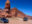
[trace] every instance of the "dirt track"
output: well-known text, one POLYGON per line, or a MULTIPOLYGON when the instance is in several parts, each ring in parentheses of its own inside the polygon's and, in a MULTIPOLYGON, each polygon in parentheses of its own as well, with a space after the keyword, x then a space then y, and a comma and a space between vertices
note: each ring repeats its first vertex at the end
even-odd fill
POLYGON ((32 20, 25 21, 24 22, 22 18, 9 18, 8 21, 9 19, 9 23, 7 24, 32 24, 32 20))

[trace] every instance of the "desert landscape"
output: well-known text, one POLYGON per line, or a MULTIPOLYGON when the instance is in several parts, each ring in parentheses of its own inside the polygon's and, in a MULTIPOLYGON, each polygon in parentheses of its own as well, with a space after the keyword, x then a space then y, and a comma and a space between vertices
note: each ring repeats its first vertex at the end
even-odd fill
MULTIPOLYGON (((0 18, 7 18, 9 20, 9 23, 0 23, 0 24, 32 24, 32 16, 29 16, 32 15, 32 13, 31 14, 29 14, 30 11, 28 11, 29 10, 29 7, 27 11, 25 7, 27 7, 29 4, 27 6, 23 6, 24 7, 24 9, 22 8, 22 5, 18 7, 17 7, 17 5, 16 5, 16 7, 10 5, 10 3, 12 3, 12 5, 14 5, 14 3, 12 3, 13 2, 13 0, 10 2, 10 0, 7 0, 5 1, 5 4, 3 0, 3 5, 5 5, 5 6, 3 6, 4 8, 3 9, 0 7, 0 18), (24 21, 24 19, 22 19, 26 17, 28 18, 28 20, 26 19, 28 21, 24 21), (28 12, 27 14, 25 13, 28 12), (10 7, 12 7, 11 9, 10 7), (25 9, 26 11, 24 11, 25 9), (27 15, 28 13, 29 15, 27 15), (22 9, 23 9, 23 10, 22 9)), ((0 5, 2 4, 2 1, 0 5)), ((19 4, 20 5, 20 3, 19 4)), ((17 2, 17 1, 16 1, 17 2)), ((21 1, 22 2, 22 1, 21 1)), ((23 2, 24 3, 24 2, 23 2)), ((28 2, 27 2, 28 3, 28 2)), ((17 3, 16 4, 17 4, 17 3)), ((26 3, 25 3, 26 4, 26 3)), ((31 4, 32 5, 32 4, 31 4)), ((31 9, 32 10, 32 9, 31 9)))

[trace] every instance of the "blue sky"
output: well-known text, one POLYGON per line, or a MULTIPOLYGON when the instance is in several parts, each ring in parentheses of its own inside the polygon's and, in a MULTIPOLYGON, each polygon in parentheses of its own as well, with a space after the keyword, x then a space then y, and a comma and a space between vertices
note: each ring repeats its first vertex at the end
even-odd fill
MULTIPOLYGON (((25 14, 32 16, 32 0, 10 0, 10 6, 11 8, 15 7, 20 11, 21 11, 25 14)), ((6 0, 0 0, 0 8, 4 9, 5 8, 5 4, 6 0)))

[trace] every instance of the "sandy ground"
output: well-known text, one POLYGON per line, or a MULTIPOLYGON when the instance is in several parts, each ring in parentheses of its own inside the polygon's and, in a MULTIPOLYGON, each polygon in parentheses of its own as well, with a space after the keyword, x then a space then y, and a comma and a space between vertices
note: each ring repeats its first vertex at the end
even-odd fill
MULTIPOLYGON (((5 24, 32 24, 32 20, 25 21, 24 22, 22 18, 21 18, 15 17, 17 18, 8 18, 9 21, 10 22, 5 24)), ((4 24, 5 23, 0 23, 0 24, 4 24)))

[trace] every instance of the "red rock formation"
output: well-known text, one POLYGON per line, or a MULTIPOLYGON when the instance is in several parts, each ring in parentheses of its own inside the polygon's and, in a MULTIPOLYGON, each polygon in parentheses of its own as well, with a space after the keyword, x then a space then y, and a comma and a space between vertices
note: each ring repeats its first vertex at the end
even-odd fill
POLYGON ((6 17, 14 17, 12 16, 16 17, 25 18, 23 17, 31 18, 32 20, 32 16, 29 16, 18 10, 16 7, 11 9, 10 11, 10 2, 11 1, 7 0, 5 6, 5 10, 4 11, 8 11, 9 13, 9 14, 5 12, 4 12, 1 14, 5 16, 6 14, 6 17), (7 10, 7 9, 8 9, 9 10, 7 10))

